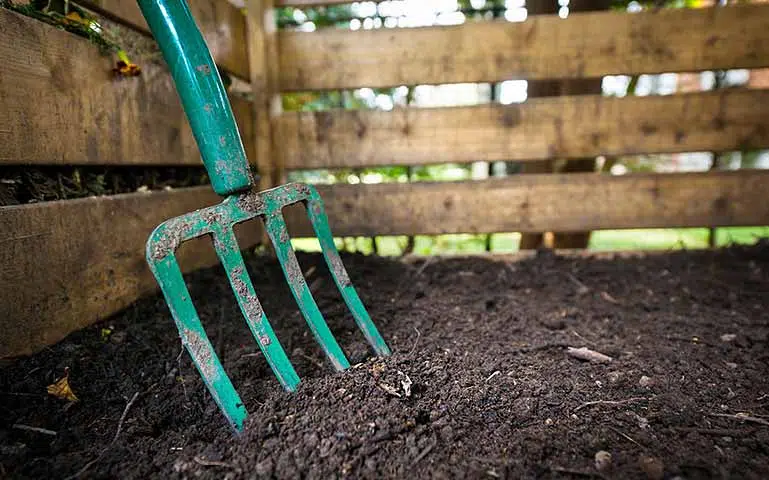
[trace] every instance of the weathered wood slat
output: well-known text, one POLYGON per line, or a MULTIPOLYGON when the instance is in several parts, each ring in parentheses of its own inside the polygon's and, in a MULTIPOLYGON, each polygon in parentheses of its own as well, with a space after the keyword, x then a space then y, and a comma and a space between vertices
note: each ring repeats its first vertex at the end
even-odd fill
POLYGON ((411 165, 450 162, 493 161, 519 161, 609 155, 750 149, 769 147, 769 90, 724 90, 717 92, 693 93, 674 95, 617 98, 591 95, 532 99, 522 104, 440 108, 404 108, 391 111, 337 110, 322 112, 286 112, 276 121, 287 169, 300 169, 394 165, 411 165))
MULTIPOLYGON (((573 231, 632 228, 662 228, 710 226, 769 225, 769 202, 765 201, 769 180, 769 170, 740 171, 709 173, 638 174, 618 176, 585 173, 557 174, 533 174, 471 182, 425 183, 389 183, 369 185, 333 185, 320 191, 326 203, 332 229, 335 235, 374 235, 512 232, 573 231)), ((311 230, 302 224, 301 234, 311 234, 311 230)))
MULTIPOLYGON (((333 233, 340 236, 355 235, 423 234, 528 231, 569 231, 591 229, 756 225, 769 225, 769 202, 764 201, 769 183, 769 171, 739 171, 733 172, 612 176, 591 174, 531 175, 474 182, 318 186, 326 205, 333 233)), ((157 288, 144 259, 144 244, 151 230, 165 219, 220 201, 207 186, 166 192, 114 196, 0 208, 0 330, 0 358, 33 352, 130 304, 140 296, 157 288)), ((215 264, 216 258, 206 238, 184 244, 179 252, 181 264, 186 270, 215 264)), ((301 206, 285 209, 290 232, 295 238, 315 236, 301 206)), ((240 235, 242 248, 260 236, 259 222, 248 222, 240 235)))
MULTIPOLYGON (((164 67, 150 63, 143 64, 142 76, 118 79, 112 75, 113 58, 101 55, 97 47, 83 38, 5 9, 0 9, 0 58, 4 59, 0 73, 0 164, 118 165, 202 165, 199 152, 170 75, 164 67)), ((231 100, 243 142, 251 159, 255 158, 253 113, 249 102, 233 96, 231 100)))
MULTIPOLYGON (((215 61, 219 67, 247 81, 250 77, 247 47, 245 18, 242 12, 227 0, 188 0, 189 7, 215 61)), ((89 0, 81 3, 89 9, 149 34, 149 29, 136 0, 89 0)))
POLYGON ((769 5, 752 4, 698 9, 668 9, 637 13, 611 12, 575 13, 564 19, 551 15, 535 15, 520 23, 511 23, 503 20, 492 22, 470 22, 462 25, 400 29, 358 30, 324 29, 314 32, 282 31, 280 35, 280 87, 286 91, 451 83, 460 82, 496 82, 512 79, 587 78, 605 75, 654 73, 736 68, 755 68, 769 66, 769 31, 766 27, 769 5))
MULTIPOLYGON (((59 340, 71 332, 104 318, 125 307, 142 295, 157 287, 144 259, 144 245, 152 229, 166 219, 221 200, 208 186, 167 192, 142 193, 6 207, 0 207, 0 329, 0 358, 30 353, 59 340)), ((180 263, 186 271, 215 264, 217 259, 206 238, 185 243, 179 252, 180 263)), ((256 239, 257 233, 246 232, 241 240, 256 239)))

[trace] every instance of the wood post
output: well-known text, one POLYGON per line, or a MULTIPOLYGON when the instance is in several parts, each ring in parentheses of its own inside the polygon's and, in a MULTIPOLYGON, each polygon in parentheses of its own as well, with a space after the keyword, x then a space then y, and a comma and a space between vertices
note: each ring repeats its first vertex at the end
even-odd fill
MULTIPOLYGON (((567 95, 602 94, 602 78, 586 78, 585 79, 528 81, 528 98, 567 95)), ((549 232, 522 234, 519 250, 534 249, 544 246, 555 248, 584 248, 588 246, 591 232, 549 232)), ((522 166, 522 173, 546 173, 559 171, 563 173, 576 172, 591 172, 595 170, 595 158, 589 157, 568 160, 559 168, 554 160, 545 160, 538 162, 528 162, 522 166)), ((569 12, 595 11, 608 9, 610 3, 606 0, 570 0, 569 5, 569 12)), ((559 9, 558 0, 533 0, 528 7, 528 14, 557 14, 559 9)))
MULTIPOLYGON (((275 140, 273 130, 273 119, 282 114, 282 102, 278 87, 278 66, 277 27, 273 0, 248 0, 246 4, 248 51, 251 86, 254 98, 253 102, 256 138, 256 162, 259 178, 257 188, 261 191, 285 183, 286 177, 279 145, 275 140)), ((265 230, 260 243, 266 246, 270 244, 265 230)))

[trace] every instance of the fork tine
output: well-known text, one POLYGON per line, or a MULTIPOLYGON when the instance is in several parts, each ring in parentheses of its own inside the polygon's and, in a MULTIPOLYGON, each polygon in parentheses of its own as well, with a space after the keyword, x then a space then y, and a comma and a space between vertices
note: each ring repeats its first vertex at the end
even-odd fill
POLYGON ((313 334, 337 371, 346 370, 351 365, 334 337, 322 315, 307 285, 294 251, 291 246, 286 223, 280 210, 274 210, 267 215, 265 222, 267 232, 274 247, 280 264, 295 299, 313 334))
POLYGON ((391 351, 373 323, 350 279, 334 242, 322 201, 316 189, 308 184, 309 193, 307 204, 307 210, 308 216, 319 240, 326 262, 334 280, 348 307, 352 313, 355 321, 363 333, 365 337, 377 354, 384 356, 390 355, 391 351))
POLYGON ((170 253, 161 260, 149 263, 160 286, 180 334, 182 343, 192 358, 193 362, 218 406, 236 432, 241 432, 247 413, 245 407, 223 367, 204 329, 185 283, 174 253, 170 253))
POLYGON ((240 308, 251 331, 266 359, 282 386, 288 391, 294 391, 300 380, 297 374, 274 332, 259 301, 237 244, 237 240, 230 225, 213 225, 213 230, 215 250, 227 274, 228 279, 236 296, 240 308))

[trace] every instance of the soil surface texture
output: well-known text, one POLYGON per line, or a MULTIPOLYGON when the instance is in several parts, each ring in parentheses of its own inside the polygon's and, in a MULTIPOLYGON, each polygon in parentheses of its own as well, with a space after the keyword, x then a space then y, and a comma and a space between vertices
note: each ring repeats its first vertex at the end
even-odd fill
POLYGON ((402 261, 372 256, 342 255, 350 277, 394 354, 377 359, 355 326, 319 254, 297 255, 319 306, 354 367, 338 374, 324 357, 292 298, 279 265, 268 257, 249 256, 248 267, 267 316, 303 381, 295 393, 283 392, 265 362, 238 309, 220 266, 185 277, 203 323, 250 414, 242 435, 234 436, 181 345, 176 328, 160 293, 144 298, 114 317, 79 332, 37 355, 0 366, 0 478, 580 478, 592 477, 632 479, 769 478, 769 243, 752 246, 720 250, 586 258, 545 252, 513 262, 479 257, 402 261), (45 391, 65 374, 77 401, 63 400, 45 391))

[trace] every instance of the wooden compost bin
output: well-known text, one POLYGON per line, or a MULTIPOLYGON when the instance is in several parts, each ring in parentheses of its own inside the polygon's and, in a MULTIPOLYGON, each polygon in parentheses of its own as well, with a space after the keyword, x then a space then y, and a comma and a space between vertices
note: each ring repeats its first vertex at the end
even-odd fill
MULTIPOLYGON (((535 15, 523 22, 471 22, 458 26, 350 31, 324 29, 314 32, 276 31, 271 2, 251 2, 248 15, 223 0, 190 0, 190 4, 220 68, 249 85, 253 92, 253 103, 234 95, 233 105, 246 149, 259 171, 261 189, 285 181, 287 170, 478 161, 518 161, 637 154, 769 148, 769 91, 747 88, 658 96, 614 98, 590 95, 530 99, 523 104, 441 108, 397 108, 391 111, 280 112, 279 94, 284 92, 466 82, 499 82, 511 79, 578 79, 604 76, 769 67, 769 5, 749 5, 636 13, 600 12, 576 13, 563 20, 554 15, 535 15)), ((469 182, 320 186, 335 236, 564 231, 631 228, 768 225, 767 170, 628 175, 570 174, 523 175, 469 182)), ((150 61, 140 77, 115 79, 111 72, 113 61, 85 39, 5 9, 0 9, 0 165, 197 166, 201 161, 168 73, 150 61)), ((107 317, 157 288, 144 260, 144 243, 151 230, 165 219, 218 201, 206 186, 0 207, 0 358, 32 354, 75 331, 107 317)), ((141 32, 147 28, 134 2, 101 1, 96 10, 141 32)), ((197 242, 181 251, 181 263, 187 272, 217 263, 211 249, 197 242)), ((309 224, 300 218, 288 217, 295 236, 311 235, 309 224)), ((259 241, 258 225, 242 238, 244 248, 259 241)), ((308 5, 316 2, 282 0, 279 5, 308 5)))

